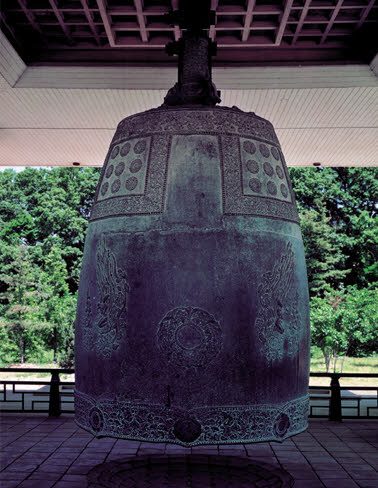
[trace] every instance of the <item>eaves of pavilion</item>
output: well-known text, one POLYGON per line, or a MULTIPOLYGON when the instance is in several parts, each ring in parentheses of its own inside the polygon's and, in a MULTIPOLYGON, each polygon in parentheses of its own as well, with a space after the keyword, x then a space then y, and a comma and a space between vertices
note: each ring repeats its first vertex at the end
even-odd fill
MULTIPOLYGON (((160 105, 166 92, 176 81, 176 59, 164 53, 164 46, 181 35, 180 29, 169 25, 165 13, 178 7, 176 0, 3 0, 0 16, 2 22, 0 48, 0 165, 72 166, 75 161, 84 166, 101 166, 116 126, 122 118, 160 105)), ((274 124, 289 166, 310 166, 318 162, 325 166, 378 166, 378 1, 372 0, 212 0, 212 6, 216 11, 216 25, 210 28, 210 36, 218 43, 218 52, 214 59, 213 78, 222 95, 222 104, 257 113, 274 124)))

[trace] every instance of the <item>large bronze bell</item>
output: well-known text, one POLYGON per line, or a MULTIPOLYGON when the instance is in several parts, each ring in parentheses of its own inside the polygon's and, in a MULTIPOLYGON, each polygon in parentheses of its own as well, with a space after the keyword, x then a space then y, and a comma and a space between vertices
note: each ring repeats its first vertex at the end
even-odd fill
POLYGON ((304 252, 297 210, 285 161, 272 124, 261 117, 232 108, 214 106, 220 100, 213 84, 208 61, 210 41, 202 32, 188 30, 176 48, 181 60, 179 81, 168 94, 162 107, 129 117, 120 122, 108 152, 96 193, 86 240, 79 290, 76 336, 76 422, 95 435, 191 445, 281 440, 307 428, 309 359, 309 302, 304 252))

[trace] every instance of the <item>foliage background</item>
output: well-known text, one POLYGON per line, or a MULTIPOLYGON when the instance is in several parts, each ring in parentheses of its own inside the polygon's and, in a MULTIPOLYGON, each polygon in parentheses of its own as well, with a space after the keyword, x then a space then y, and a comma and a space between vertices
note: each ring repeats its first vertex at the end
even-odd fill
MULTIPOLYGON (((75 307, 85 237, 91 207, 100 172, 99 168, 65 168, 43 169, 27 168, 17 173, 9 168, 0 174, 0 363, 7 364, 20 361, 22 355, 27 362, 58 361, 61 366, 73 366, 73 342, 75 307)), ((311 326, 313 343, 322 351, 326 364, 336 366, 335 362, 340 355, 367 356, 378 352, 378 266, 377 262, 378 232, 377 222, 378 172, 377 168, 291 168, 290 173, 300 216, 308 270, 311 305, 311 326)))

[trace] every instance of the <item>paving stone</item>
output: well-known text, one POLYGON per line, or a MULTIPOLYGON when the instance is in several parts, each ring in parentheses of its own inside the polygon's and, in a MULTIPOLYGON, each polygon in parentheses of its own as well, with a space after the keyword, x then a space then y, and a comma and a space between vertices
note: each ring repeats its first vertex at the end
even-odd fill
MULTIPOLYGON (((239 449, 231 449, 223 448, 221 445, 219 448, 219 454, 223 455, 231 455, 235 456, 246 457, 247 455, 246 451, 243 449, 239 447, 239 449)), ((260 456, 256 453, 251 454, 255 457, 265 457, 263 456, 264 455, 260 456)), ((165 451, 168 453, 171 451, 165 451)))
POLYGON ((129 453, 131 454, 123 453, 110 453, 108 457, 107 456, 107 461, 110 461, 123 460, 131 455, 131 456, 135 456, 135 453, 129 453))
POLYGON ((164 453, 164 451, 159 449, 149 448, 140 448, 138 452, 138 455, 157 454, 162 453, 164 453))
POLYGON ((9 471, 11 472, 6 472, 5 470, 0 473, 0 480, 20 480, 20 481, 26 478, 29 474, 28 472, 18 472, 20 471, 15 472, 9 471))
POLYGON ((58 480, 61 476, 61 474, 57 473, 43 472, 38 470, 34 472, 28 477, 28 479, 33 480, 58 480))
POLYGON ((59 481, 58 483, 54 485, 54 488, 86 488, 88 485, 86 481, 84 482, 63 481, 62 481, 59 481))
POLYGON ((351 479, 339 479, 331 478, 329 479, 322 479, 322 481, 326 488, 359 488, 359 486, 356 482, 351 479))
POLYGON ((87 476, 83 475, 64 475, 61 480, 62 481, 66 481, 66 482, 70 481, 77 482, 86 482, 87 480, 87 476))
POLYGON ((134 447, 138 448, 140 446, 141 442, 139 441, 134 441, 122 439, 118 439, 115 444, 115 446, 125 446, 129 448, 133 448, 134 447))
POLYGON ((91 465, 74 465, 72 466, 68 469, 66 474, 77 474, 84 475, 88 474, 91 469, 97 464, 95 463, 91 465))
MULTIPOLYGON (((167 454, 172 453, 189 454, 190 452, 190 448, 182 447, 184 446, 174 445, 167 445, 166 447, 166 451, 165 451, 167 454)), ((239 448, 240 450, 240 447, 239 448)))
POLYGON ((39 464, 33 463, 34 464, 28 463, 24 463, 20 462, 17 460, 5 469, 4 472, 10 472, 14 471, 19 472, 30 472, 34 470, 38 465, 39 464))
POLYGON ((251 456, 247 459, 249 459, 253 462, 256 462, 256 464, 261 463, 265 463, 273 465, 280 465, 279 461, 273 456, 259 457, 261 456, 253 457, 255 456, 251 456))
POLYGON ((62 466, 66 466, 71 464, 76 460, 78 456, 77 455, 73 456, 66 456, 68 457, 62 456, 57 457, 59 458, 51 457, 48 458, 49 462, 53 462, 54 464, 62 466))
POLYGON ((319 480, 310 480, 307 479, 303 480, 295 480, 294 483, 294 488, 324 488, 324 484, 319 480))
POLYGON ((316 471, 320 470, 321 471, 332 470, 336 470, 336 471, 340 469, 340 465, 335 461, 333 463, 329 462, 330 463, 317 463, 312 462, 310 463, 313 469, 316 471))
POLYGON ((290 475, 296 480, 318 480, 318 478, 315 472, 311 470, 302 469, 298 468, 288 468, 284 467, 290 475))
POLYGON ((19 480, 15 481, 9 481, 11 480, 6 481, 4 480, 0 480, 0 488, 14 488, 18 486, 20 482, 19 480))
POLYGON ((126 448, 122 450, 118 449, 113 449, 111 452, 112 456, 113 454, 116 455, 136 455, 137 451, 137 449, 126 449, 126 448))
POLYGON ((40 465, 39 470, 40 472, 53 473, 59 473, 61 474, 66 472, 69 466, 65 465, 61 465, 52 463, 42 463, 44 464, 40 465))
POLYGON ((41 480, 25 480, 16 488, 50 488, 54 486, 55 481, 41 480))
POLYGON ((40 482, 45 481, 50 485, 58 480, 65 483, 82 483, 82 479, 91 468, 106 461, 132 459, 145 455, 158 456, 166 451, 169 456, 192 454, 203 455, 205 460, 209 456, 221 453, 226 463, 230 456, 238 456, 253 461, 279 466, 277 458, 297 480, 296 486, 310 488, 318 486, 334 488, 354 488, 359 485, 363 488, 378 488, 378 457, 377 440, 378 422, 370 421, 364 422, 360 421, 337 423, 331 423, 326 420, 310 420, 310 431, 298 435, 281 443, 235 444, 216 446, 199 446, 189 449, 170 444, 151 443, 118 439, 99 439, 83 432, 75 426, 70 418, 53 422, 49 419, 39 420, 20 416, 17 420, 8 416, 9 423, 0 418, 0 428, 7 427, 6 444, 3 448, 1 464, 4 469, 0 474, 1 483, 19 484, 26 478, 25 482, 39 482, 37 488, 43 488, 40 482), (323 486, 319 480, 317 473, 324 482, 323 486), (328 472, 334 473, 326 478, 328 472))
POLYGON ((341 469, 333 469, 331 470, 327 469, 329 470, 316 470, 316 472, 317 476, 321 479, 348 479, 350 478, 349 474, 341 469))
POLYGON ((354 479, 360 484, 360 480, 378 480, 378 473, 374 470, 370 472, 365 472, 361 471, 357 472, 349 471, 350 476, 354 479))
MULTIPOLYGON (((273 454, 273 450, 272 449, 269 445, 265 446, 249 445, 245 446, 248 456, 252 455, 255 456, 269 456, 273 454)), ((284 450, 282 451, 277 451, 275 452, 285 453, 286 451, 284 450)), ((220 452, 221 450, 223 446, 220 446, 220 452)), ((293 451, 288 451, 291 452, 293 451)))
POLYGON ((361 459, 361 457, 356 452, 350 451, 352 452, 337 452, 333 454, 333 457, 336 459, 361 459))

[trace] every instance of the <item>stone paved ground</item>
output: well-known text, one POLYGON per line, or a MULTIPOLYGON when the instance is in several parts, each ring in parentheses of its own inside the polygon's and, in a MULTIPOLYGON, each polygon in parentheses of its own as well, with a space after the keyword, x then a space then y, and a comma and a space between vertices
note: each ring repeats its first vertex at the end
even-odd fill
POLYGON ((188 449, 174 445, 145 443, 108 438, 97 439, 77 427, 71 416, 63 416, 57 419, 36 415, 4 415, 0 418, 1 450, 0 488, 7 488, 81 488, 86 486, 86 475, 92 467, 105 461, 121 459, 128 455, 168 454, 187 453, 247 456, 252 459, 284 468, 294 477, 296 488, 378 488, 378 420, 350 420, 340 423, 330 422, 326 420, 311 420, 309 430, 281 443, 273 442, 269 443, 195 447, 188 449))

